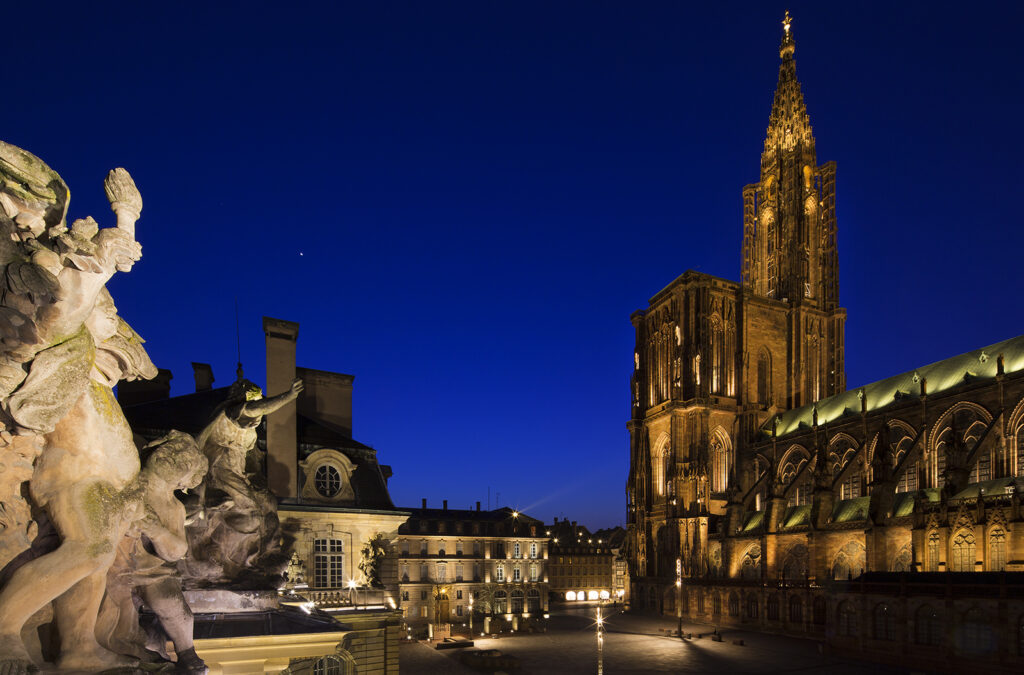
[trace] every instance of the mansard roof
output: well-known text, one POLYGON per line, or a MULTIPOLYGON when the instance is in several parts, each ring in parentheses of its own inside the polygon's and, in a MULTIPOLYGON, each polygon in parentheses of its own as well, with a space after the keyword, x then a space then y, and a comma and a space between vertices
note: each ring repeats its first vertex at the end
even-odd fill
POLYGON ((1008 374, 1024 370, 1024 335, 1022 335, 865 385, 777 415, 769 419, 762 428, 763 434, 770 435, 774 424, 778 437, 800 432, 813 426, 815 408, 817 412, 817 423, 821 425, 861 411, 861 397, 868 412, 882 409, 908 399, 919 399, 922 392, 922 383, 926 384, 925 391, 926 395, 934 395, 963 385, 993 380, 997 374, 999 357, 1002 357, 1004 372, 1008 374))

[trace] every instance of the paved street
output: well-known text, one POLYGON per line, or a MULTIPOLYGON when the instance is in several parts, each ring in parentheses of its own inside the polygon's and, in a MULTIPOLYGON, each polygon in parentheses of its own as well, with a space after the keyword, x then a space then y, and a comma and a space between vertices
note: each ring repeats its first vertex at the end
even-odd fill
MULTIPOLYGON (((714 642, 708 637, 696 639, 698 633, 711 633, 712 627, 700 624, 684 624, 684 631, 694 632, 694 639, 685 641, 665 636, 661 630, 676 627, 672 619, 632 615, 617 615, 608 619, 604 647, 604 671, 607 675, 657 673, 827 673, 831 675, 859 674, 868 670, 877 675, 902 673, 906 671, 819 655, 816 642, 742 631, 722 630, 723 642, 714 642), (733 645, 732 640, 742 638, 746 646, 733 645)), ((534 674, 597 673, 597 652, 592 609, 585 613, 552 615, 547 633, 488 639, 476 638, 475 648, 496 649, 519 658, 521 666, 517 673, 534 674)), ((459 675, 477 672, 463 666, 458 662, 459 649, 437 651, 423 643, 402 645, 400 652, 400 671, 404 674, 459 675)))

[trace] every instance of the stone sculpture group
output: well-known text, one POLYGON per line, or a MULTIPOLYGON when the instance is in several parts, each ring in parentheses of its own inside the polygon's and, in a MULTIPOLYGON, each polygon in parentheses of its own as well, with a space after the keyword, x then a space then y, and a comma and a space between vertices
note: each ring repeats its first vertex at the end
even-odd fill
POLYGON ((143 341, 119 315, 105 284, 118 272, 128 272, 142 255, 134 230, 142 209, 142 198, 127 170, 114 169, 104 183, 117 225, 101 229, 91 217, 65 223, 70 193, 62 178, 33 154, 0 141, 0 675, 31 672, 42 666, 46 655, 36 627, 52 622, 60 641, 50 665, 61 671, 99 672, 157 658, 168 638, 173 642, 178 672, 207 672, 192 646, 192 615, 182 592, 181 571, 192 581, 230 582, 260 558, 284 568, 289 558, 274 548, 279 537, 275 504, 243 475, 244 457, 255 443, 255 427, 263 416, 295 398, 302 388, 298 382, 285 394, 261 402, 259 390, 244 381, 198 439, 178 431, 139 449, 112 390, 119 381, 155 377, 156 369, 143 348, 143 341), (137 608, 141 603, 156 617, 163 634, 147 635, 141 627, 137 608), (188 513, 174 492, 198 487, 201 494, 188 513))

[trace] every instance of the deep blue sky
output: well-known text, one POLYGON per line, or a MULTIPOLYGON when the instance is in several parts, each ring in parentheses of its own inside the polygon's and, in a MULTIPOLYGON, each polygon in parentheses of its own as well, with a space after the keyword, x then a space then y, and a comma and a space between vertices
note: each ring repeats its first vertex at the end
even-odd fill
MULTIPOLYGON (((594 528, 623 522, 632 311, 687 268, 739 279, 742 185, 755 181, 777 73, 782 3, 580 2, 489 2, 329 3, 14 3, 4 7, 2 139, 33 151, 61 173, 72 189, 71 217, 91 215, 113 224, 101 187, 107 169, 121 165, 133 172, 146 204, 138 230, 145 258, 110 285, 123 316, 145 337, 153 361, 174 371, 176 394, 192 389, 190 360, 211 362, 220 386, 233 378, 235 355, 234 298, 240 303, 243 360, 250 379, 264 381, 262 314, 300 321, 299 365, 355 374, 354 431, 396 471, 390 487, 396 504, 417 505, 422 496, 464 507, 490 494, 537 517, 568 516, 594 528)), ((822 161, 837 160, 841 301, 847 309, 847 377, 851 387, 1021 333, 1024 74, 1021 3, 791 3, 797 62, 822 161)))

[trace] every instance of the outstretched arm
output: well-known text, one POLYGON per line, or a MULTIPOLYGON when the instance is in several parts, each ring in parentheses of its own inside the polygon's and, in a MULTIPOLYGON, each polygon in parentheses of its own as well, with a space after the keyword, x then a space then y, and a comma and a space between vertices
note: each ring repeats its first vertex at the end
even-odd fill
POLYGON ((272 397, 256 401, 246 402, 243 407, 243 414, 248 417, 257 418, 274 412, 297 398, 302 391, 304 387, 300 378, 293 381, 289 390, 279 395, 272 397))

